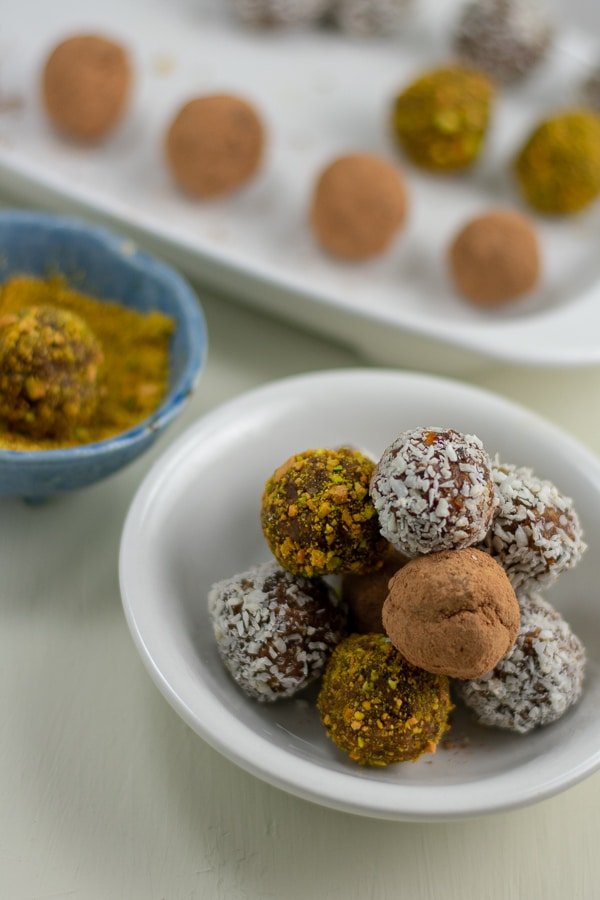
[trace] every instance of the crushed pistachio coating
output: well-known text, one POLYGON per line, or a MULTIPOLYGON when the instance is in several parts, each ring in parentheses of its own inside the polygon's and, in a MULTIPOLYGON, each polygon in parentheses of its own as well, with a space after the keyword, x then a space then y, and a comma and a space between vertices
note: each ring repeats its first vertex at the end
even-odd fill
POLYGON ((461 66, 434 69, 418 78, 396 98, 393 111, 392 124, 393 131, 400 145, 415 164, 428 170, 447 171, 460 170, 472 164, 480 153, 489 123, 494 91, 490 80, 480 72, 461 66))
POLYGON ((323 724, 330 739, 354 761, 362 765, 383 767, 391 764, 418 759, 422 754, 435 751, 440 740, 448 728, 448 717, 452 707, 447 678, 417 669, 404 660, 386 636, 379 634, 355 635, 340 643, 334 651, 325 672, 317 703, 323 724))
POLYGON ((567 214, 582 210, 600 194, 600 117, 593 112, 584 109, 564 112, 546 119, 532 133, 517 156, 514 166, 516 177, 523 196, 535 210, 547 214, 567 214))
MULTIPOLYGON (((101 441, 130 429, 151 415, 163 400, 169 384, 169 348, 175 322, 157 310, 142 312, 119 303, 99 299, 76 290, 58 275, 45 278, 18 274, 0 285, 0 328, 6 343, 7 331, 28 307, 51 307, 55 322, 77 320, 79 331, 67 327, 66 342, 52 349, 52 362, 49 356, 49 331, 45 332, 38 354, 27 360, 27 368, 40 364, 32 381, 23 383, 34 409, 32 422, 19 425, 11 411, 16 389, 9 377, 0 391, 0 448, 21 451, 49 450, 101 441), (79 377, 74 380, 74 371, 81 370, 93 376, 92 356, 96 356, 100 344, 103 363, 98 362, 97 401, 90 416, 92 390, 83 390, 79 377), (74 359, 60 380, 56 360, 66 351, 70 341, 74 359), (44 405, 55 408, 52 428, 46 428, 47 420, 40 407, 44 405), (90 349, 90 332, 94 337, 95 350, 90 356, 84 348, 90 349), (86 339, 76 338, 82 327, 86 328, 86 339), (70 382, 70 395, 64 394, 70 382)), ((0 361, 0 370, 7 374, 6 365, 0 361)), ((54 330, 53 342, 63 326, 54 330)), ((18 365, 19 371, 26 361, 22 357, 18 365)))
POLYGON ((357 573, 375 570, 381 566, 387 544, 380 535, 378 521, 368 490, 375 463, 359 452, 348 448, 308 450, 293 456, 280 466, 266 482, 262 500, 261 521, 263 532, 272 552, 282 567, 293 573, 310 577, 330 574, 357 573))
POLYGON ((0 416, 15 429, 33 437, 60 436, 91 419, 97 407, 100 392, 98 374, 103 358, 103 353, 99 342, 85 322, 77 314, 47 306, 34 306, 0 317, 0 416))

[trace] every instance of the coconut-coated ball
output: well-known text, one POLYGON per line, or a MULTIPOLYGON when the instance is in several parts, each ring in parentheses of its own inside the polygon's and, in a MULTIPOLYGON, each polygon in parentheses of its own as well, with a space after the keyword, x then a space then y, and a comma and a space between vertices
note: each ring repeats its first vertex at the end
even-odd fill
POLYGON ((536 0, 471 0, 463 10, 454 34, 454 49, 465 62, 482 70, 495 80, 507 83, 517 81, 529 73, 546 55, 552 43, 554 27, 543 6, 536 0))
POLYGON ((480 542, 488 532, 497 503, 491 473, 491 462, 479 438, 449 429, 432 426, 418 428, 404 432, 385 450, 372 476, 370 490, 383 536, 400 552, 410 557, 448 549, 461 549, 480 542))
POLYGON ((496 462, 492 467, 492 475, 499 504, 490 530, 481 548, 492 555, 502 566, 516 589, 546 588, 553 584, 563 572, 570 570, 579 562, 586 548, 581 525, 572 500, 559 491, 551 481, 538 478, 530 468, 496 462))
POLYGON ((239 18, 248 25, 261 27, 296 26, 308 24, 317 20, 326 12, 330 4, 330 0, 232 0, 234 9, 239 18))
POLYGON ((27 307, 15 315, 5 316, 0 327, 0 417, 14 429, 35 438, 50 437, 63 437, 73 433, 77 427, 89 423, 96 409, 100 395, 99 372, 103 357, 101 345, 86 323, 74 313, 50 306, 27 307))
POLYGON ((496 307, 515 300, 532 291, 538 283, 540 272, 540 250, 536 231, 532 223, 522 214, 508 210, 494 210, 471 220, 461 228, 450 245, 448 258, 451 275, 458 290, 465 298, 482 307, 496 307))
POLYGON ((262 500, 261 522, 264 535, 274 556, 285 569, 309 577, 320 575, 364 572, 380 568, 386 545, 379 532, 377 517, 367 489, 375 464, 361 452, 348 448, 310 450, 294 455, 280 466, 266 482, 262 500))
POLYGON ((558 612, 537 593, 521 597, 521 626, 513 648, 492 671, 479 679, 462 683, 458 688, 460 697, 473 712, 480 724, 501 728, 523 734, 556 721, 580 699, 583 686, 586 658, 584 646, 558 612))
POLYGON ((384 159, 373 154, 355 154, 338 158, 327 166, 318 179, 312 199, 311 222, 314 233, 322 247, 332 255, 347 260, 363 260, 379 255, 387 249, 401 228, 405 220, 407 205, 407 196, 404 181, 397 168, 384 159))
POLYGON ((98 141, 107 135, 120 120, 125 110, 131 88, 132 74, 128 53, 119 43, 100 35, 90 34, 74 36, 63 41, 56 46, 46 61, 42 76, 42 98, 47 115, 56 128, 72 138, 87 142, 98 141))
POLYGON ((345 32, 363 37, 374 35, 388 36, 402 31, 407 19, 407 12, 412 4, 412 0, 334 0, 331 13, 334 21, 345 32))
POLYGON ((222 94, 193 98, 178 111, 167 132, 165 148, 167 161, 174 179, 181 189, 194 198, 209 199, 230 193, 247 183, 257 172, 262 161, 265 142, 265 131, 259 114, 253 105, 240 97, 222 94))
POLYGON ((546 119, 536 127, 525 142, 514 163, 514 169, 518 185, 525 200, 538 212, 551 215, 575 213, 585 208, 600 195, 600 116, 590 110, 581 109, 561 112, 546 119))
POLYGON ((360 765, 383 766, 418 758, 424 753, 433 752, 447 729, 448 716, 452 707, 447 679, 443 676, 433 675, 413 667, 397 652, 389 640, 382 634, 350 635, 335 649, 325 671, 317 705, 327 734, 334 744, 360 765))
POLYGON ((213 585, 208 595, 208 609, 219 653, 232 678, 246 694, 264 703, 292 696, 319 677, 331 652, 344 635, 346 622, 345 608, 325 582, 319 578, 309 579, 282 570, 275 562, 268 562, 213 585))
POLYGON ((490 119, 494 90, 487 76, 477 70, 456 65, 428 71, 404 89, 395 100, 392 119, 393 132, 400 146, 415 164, 425 169, 449 172, 466 168, 474 162, 481 152, 490 119))

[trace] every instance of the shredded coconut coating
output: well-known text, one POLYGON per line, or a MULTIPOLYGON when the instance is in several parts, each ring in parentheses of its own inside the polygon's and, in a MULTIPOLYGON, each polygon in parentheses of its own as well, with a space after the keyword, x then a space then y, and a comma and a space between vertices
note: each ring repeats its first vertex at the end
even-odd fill
POLYGON ((333 17, 341 29, 349 33, 361 36, 378 35, 387 35, 401 31, 406 21, 407 10, 412 4, 412 0, 336 0, 333 6, 333 17))
POLYGON ((573 633, 567 623, 551 605, 535 593, 521 597, 521 627, 514 647, 490 673, 476 680, 457 684, 457 689, 464 702, 474 712, 480 724, 526 733, 539 726, 547 725, 557 720, 579 700, 582 690, 586 657, 582 643, 573 633))
POLYGON ((295 576, 279 568, 275 562, 269 562, 213 585, 208 596, 208 608, 219 653, 235 682, 250 696, 262 702, 269 702, 292 696, 319 677, 331 652, 344 635, 346 622, 345 608, 324 581, 295 576))
POLYGON ((248 24, 256 26, 292 26, 306 24, 316 20, 324 14, 330 5, 330 0, 233 0, 234 9, 241 20, 248 24))
POLYGON ((467 62, 480 68, 493 78, 506 82, 515 81, 525 76, 546 54, 551 44, 554 30, 545 10, 534 0, 474 0, 464 10, 454 36, 454 47, 459 56, 467 62))
POLYGON ((323 724, 330 739, 353 760, 362 765, 383 767, 395 763, 417 759, 424 753, 435 752, 438 742, 447 730, 448 715, 452 708, 447 677, 425 672, 409 664, 395 649, 387 637, 381 634, 353 634, 336 648, 326 669, 317 703, 323 724))
POLYGON ((404 432, 386 449, 371 479, 370 492, 379 520, 382 535, 400 552, 410 557, 451 549, 464 549, 483 540, 489 529, 497 503, 491 476, 491 462, 479 438, 449 429, 430 427, 404 432))
POLYGON ((499 501, 499 506, 490 531, 481 547, 492 555, 503 567, 516 590, 547 587, 554 583, 561 573, 572 568, 578 563, 586 549, 579 520, 571 499, 562 494, 551 481, 538 479, 530 468, 498 463, 497 459, 492 468, 492 476, 499 501))
POLYGON ((600 114, 600 61, 595 67, 583 86, 583 99, 586 104, 600 114))

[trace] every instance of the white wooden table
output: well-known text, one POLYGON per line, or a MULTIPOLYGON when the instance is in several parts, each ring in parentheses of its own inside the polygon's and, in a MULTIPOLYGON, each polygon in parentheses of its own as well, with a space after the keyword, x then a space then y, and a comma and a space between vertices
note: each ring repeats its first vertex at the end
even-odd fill
MULTIPOLYGON (((146 458, 101 485, 36 509, 13 500, 0 503, 0 900, 64 898, 83 900, 307 900, 405 900, 593 900, 600 897, 600 774, 559 797, 524 811, 455 824, 425 825, 384 823, 329 811, 294 798, 264 784, 234 767, 193 734, 162 699, 144 670, 130 639, 121 609, 117 576, 118 539, 128 505, 147 468, 183 428, 217 404, 255 385, 300 371, 361 364, 354 354, 219 300, 205 298, 211 345, 209 362, 198 392, 178 424, 146 458)), ((600 453, 600 371, 559 374, 496 369, 481 373, 473 381, 523 402, 566 428, 594 450, 600 453)))

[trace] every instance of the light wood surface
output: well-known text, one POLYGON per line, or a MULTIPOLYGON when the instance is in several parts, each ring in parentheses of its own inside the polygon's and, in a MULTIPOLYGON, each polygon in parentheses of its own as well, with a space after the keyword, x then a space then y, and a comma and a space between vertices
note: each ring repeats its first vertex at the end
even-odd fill
MULTIPOLYGON (((353 354, 217 299, 205 299, 210 335, 210 360, 200 388, 181 420, 146 458, 99 486, 34 509, 14 500, 0 502, 0 900, 196 900, 327 900, 514 900, 593 900, 600 897, 600 854, 598 850, 600 775, 539 806, 499 816, 453 824, 424 825, 384 823, 329 811, 289 796, 254 779, 219 756, 188 729, 157 692, 143 668, 128 633, 120 605, 116 560, 122 523, 131 498, 149 465, 175 436, 200 415, 239 392, 272 379, 307 370, 361 364, 353 354)), ((563 374, 489 369, 472 380, 527 405, 566 428, 595 451, 600 453, 600 426, 596 410, 600 387, 600 371, 563 374)))

